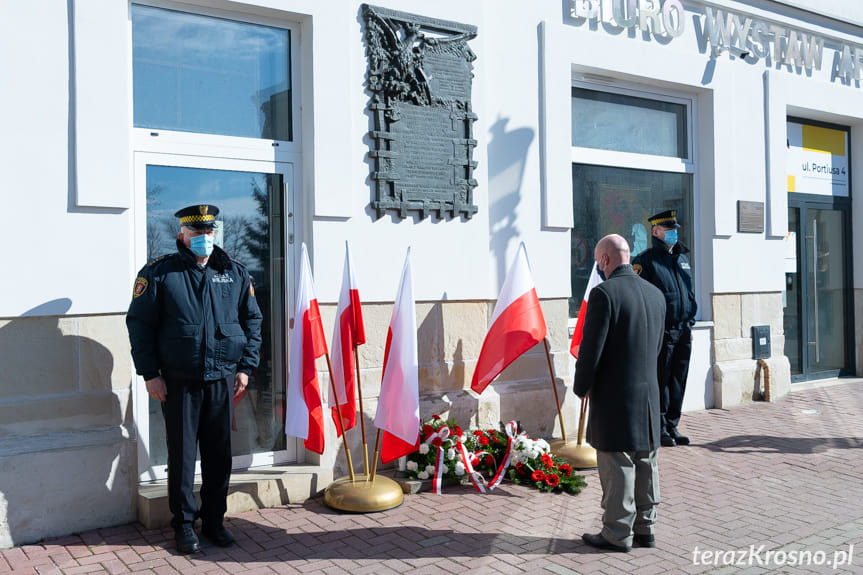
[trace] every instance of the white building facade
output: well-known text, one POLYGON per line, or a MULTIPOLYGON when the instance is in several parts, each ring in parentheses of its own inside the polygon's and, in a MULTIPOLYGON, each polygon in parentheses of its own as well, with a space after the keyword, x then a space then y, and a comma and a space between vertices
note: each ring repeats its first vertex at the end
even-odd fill
MULTIPOLYGON (((371 94, 363 3, 357 0, 49 0, 3 4, 0 22, 0 159, 3 273, 0 277, 0 528, 0 547, 141 518, 143 493, 166 478, 162 418, 132 366, 125 318, 136 273, 149 259, 173 249, 176 208, 210 202, 222 208, 219 242, 252 270, 265 318, 263 360, 248 393, 235 407, 234 468, 273 468, 306 481, 289 498, 309 497, 345 471, 343 451, 328 418, 327 450, 320 458, 284 432, 289 337, 301 243, 307 244, 328 338, 332 332, 347 239, 364 305, 368 343, 360 348, 362 393, 370 443, 390 314, 407 246, 411 247, 418 321, 421 417, 446 413, 464 427, 518 419, 533 436, 561 437, 549 368, 561 398, 566 430, 576 430, 579 405, 571 390, 573 368, 569 343, 598 239, 609 232, 626 236, 635 254, 649 245, 649 215, 676 208, 683 242, 690 248, 698 310, 685 410, 730 406, 758 399, 767 374, 775 399, 797 382, 860 373, 863 254, 851 246, 862 212, 854 186, 863 165, 863 7, 816 0, 559 0, 555 2, 379 0, 376 7, 477 29, 470 40, 471 157, 475 213, 467 215, 374 209, 371 94), (524 355, 479 397, 468 389, 500 286, 521 242, 525 244, 548 327, 548 360, 543 344, 524 355), (752 344, 767 348, 758 363, 752 344)), ((353 451, 361 448, 360 437, 348 432, 353 451)))

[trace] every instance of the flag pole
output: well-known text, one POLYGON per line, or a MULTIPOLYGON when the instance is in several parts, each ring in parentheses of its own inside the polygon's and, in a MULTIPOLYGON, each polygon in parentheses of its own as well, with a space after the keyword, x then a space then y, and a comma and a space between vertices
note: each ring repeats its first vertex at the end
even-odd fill
POLYGON ((364 412, 362 396, 362 391, 360 379, 360 369, 358 349, 356 344, 354 344, 355 372, 355 388, 357 393, 359 406, 359 416, 361 429, 363 452, 364 470, 367 481, 369 478, 369 468, 368 447, 366 441, 366 432, 364 422, 364 412))
POLYGON ((345 433, 343 420, 342 417, 334 378, 329 353, 325 353, 332 391, 338 419, 339 429, 343 439, 343 443, 345 450, 347 465, 351 482, 354 482, 355 478, 350 450, 347 438, 345 433))
POLYGON ((372 466, 370 478, 370 482, 374 483, 376 475, 377 462, 380 454, 381 443, 382 439, 382 434, 380 429, 378 429, 376 437, 374 456, 372 460, 372 466))
POLYGON ((586 394, 581 400, 577 439, 577 445, 582 446, 585 442, 585 427, 587 415, 587 410, 589 398, 586 394))
POLYGON ((553 453, 569 461, 575 469, 591 469, 597 467, 597 459, 596 450, 585 441, 585 427, 587 415, 587 408, 588 400, 587 396, 581 399, 578 428, 578 434, 576 443, 570 443, 567 438, 558 394, 554 379, 547 338, 543 339, 545 350, 555 396, 562 435, 562 440, 550 441, 553 453))
POLYGON ((555 396, 556 406, 560 424, 563 441, 565 445, 567 442, 567 437, 558 392, 556 387, 553 369, 550 354, 547 337, 546 336, 543 340, 547 362, 553 391, 555 396))

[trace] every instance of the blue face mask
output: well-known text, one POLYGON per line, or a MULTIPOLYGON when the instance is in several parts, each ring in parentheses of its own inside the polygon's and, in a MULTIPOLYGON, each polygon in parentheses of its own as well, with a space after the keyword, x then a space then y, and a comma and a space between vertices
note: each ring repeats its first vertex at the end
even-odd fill
POLYGON ((209 257, 213 251, 214 245, 214 236, 209 234, 203 234, 191 238, 190 243, 190 249, 196 256, 204 258, 205 257, 209 257))
POLYGON ((677 244, 678 240, 678 233, 676 229, 665 230, 664 239, 664 243, 670 247, 672 247, 677 244))

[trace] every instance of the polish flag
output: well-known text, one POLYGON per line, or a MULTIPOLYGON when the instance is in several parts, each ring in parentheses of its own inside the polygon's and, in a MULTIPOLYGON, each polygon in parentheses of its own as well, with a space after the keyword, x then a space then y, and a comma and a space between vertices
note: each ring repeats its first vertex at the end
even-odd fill
POLYGON ((410 259, 410 248, 408 248, 402 276, 396 298, 387 337, 380 396, 374 423, 377 428, 383 431, 381 461, 386 464, 419 448, 420 441, 419 428, 420 421, 419 414, 417 325, 410 259))
POLYGON ((328 353, 318 303, 314 293, 313 282, 306 245, 302 244, 302 258, 293 328, 290 341, 289 375, 287 393, 287 411, 285 421, 285 431, 286 435, 304 439, 305 448, 322 455, 324 448, 324 420, 320 387, 317 377, 316 359, 328 353))
MULTIPOLYGON (((356 409, 355 346, 366 343, 361 305, 356 281, 351 262, 349 246, 347 240, 342 285, 337 308, 332 345, 333 358, 332 367, 337 399, 345 432, 356 425, 356 409)), ((337 410, 334 405, 331 409, 333 419, 336 425, 337 435, 341 434, 337 410)))
POLYGON ((493 313, 492 319, 480 353, 472 380, 471 389, 478 393, 482 393, 489 383, 519 356, 545 338, 547 329, 532 278, 523 241, 519 247, 516 257, 506 277, 493 313))
POLYGON ((578 315, 577 321, 571 342, 570 353, 576 358, 578 358, 579 349, 582 341, 584 321, 586 317, 587 307, 590 293, 592 289, 603 281, 599 275, 596 261, 593 266, 578 315))

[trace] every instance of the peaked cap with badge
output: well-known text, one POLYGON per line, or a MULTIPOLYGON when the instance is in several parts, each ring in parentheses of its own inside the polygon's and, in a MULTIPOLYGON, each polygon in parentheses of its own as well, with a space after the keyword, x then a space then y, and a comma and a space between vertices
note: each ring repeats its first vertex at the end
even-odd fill
POLYGON ((677 210, 667 210, 656 214, 647 219, 652 226, 660 226, 666 228, 681 228, 677 221, 676 216, 677 210))
POLYGON ((174 216, 179 218, 181 225, 189 228, 198 230, 213 229, 216 224, 216 217, 219 213, 219 209, 217 206, 208 204, 201 204, 186 207, 176 212, 174 216))

